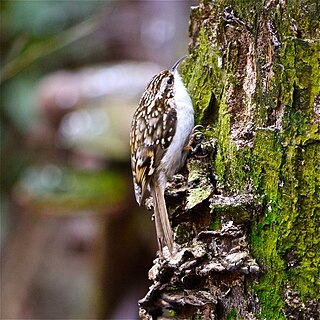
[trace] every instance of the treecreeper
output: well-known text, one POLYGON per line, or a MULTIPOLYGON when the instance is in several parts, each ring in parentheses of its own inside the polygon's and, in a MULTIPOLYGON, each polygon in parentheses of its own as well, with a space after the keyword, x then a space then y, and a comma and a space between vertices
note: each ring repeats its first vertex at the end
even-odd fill
POLYGON ((178 65, 187 57, 183 56, 171 68, 161 72, 153 77, 145 89, 133 117, 130 135, 131 163, 136 201, 141 205, 149 194, 153 200, 155 226, 160 256, 164 248, 168 248, 170 255, 174 253, 174 244, 173 233, 170 224, 164 197, 164 192, 168 180, 183 167, 192 144, 192 133, 194 125, 194 112, 191 99, 178 71, 178 65))

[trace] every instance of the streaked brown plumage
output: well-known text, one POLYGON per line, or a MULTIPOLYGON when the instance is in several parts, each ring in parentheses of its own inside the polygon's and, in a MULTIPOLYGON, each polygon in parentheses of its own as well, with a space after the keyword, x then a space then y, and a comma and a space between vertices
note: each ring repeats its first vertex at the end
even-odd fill
POLYGON ((168 179, 182 167, 185 161, 188 152, 183 149, 188 142, 194 123, 193 109, 190 97, 177 70, 178 65, 182 59, 180 58, 172 68, 161 72, 152 79, 147 86, 142 96, 138 107, 135 112, 133 117, 130 137, 131 155, 131 162, 136 200, 140 206, 149 191, 153 197, 154 209, 154 214, 157 236, 160 252, 166 245, 170 252, 173 253, 173 239, 172 232, 169 221, 164 198, 164 192, 166 185, 168 179))

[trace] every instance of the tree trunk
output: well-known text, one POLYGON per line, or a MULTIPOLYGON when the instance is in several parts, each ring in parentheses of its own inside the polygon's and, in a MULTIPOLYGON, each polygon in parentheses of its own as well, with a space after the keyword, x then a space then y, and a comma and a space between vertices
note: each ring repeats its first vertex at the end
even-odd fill
POLYGON ((177 244, 177 254, 170 259, 157 259, 149 274, 153 284, 145 298, 140 301, 140 317, 146 319, 168 319, 319 319, 319 302, 320 282, 319 278, 320 148, 320 100, 319 53, 320 49, 319 2, 310 0, 292 1, 287 0, 251 1, 222 0, 210 1, 201 0, 198 7, 192 7, 190 25, 190 58, 184 65, 182 74, 194 103, 197 123, 203 125, 205 157, 190 157, 183 173, 175 176, 166 193, 166 199, 177 244))

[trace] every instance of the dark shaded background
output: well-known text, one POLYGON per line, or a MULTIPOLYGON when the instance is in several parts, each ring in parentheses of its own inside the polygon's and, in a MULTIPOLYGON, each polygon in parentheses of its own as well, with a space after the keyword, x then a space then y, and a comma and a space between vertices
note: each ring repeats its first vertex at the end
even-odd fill
POLYGON ((187 53, 188 39, 188 22, 190 7, 197 1, 1 1, 1 103, 0 108, 1 162, 1 319, 137 319, 137 300, 143 297, 148 288, 147 273, 157 250, 151 213, 137 207, 133 195, 129 158, 128 136, 131 117, 147 81, 160 70, 171 66, 177 58, 187 53))

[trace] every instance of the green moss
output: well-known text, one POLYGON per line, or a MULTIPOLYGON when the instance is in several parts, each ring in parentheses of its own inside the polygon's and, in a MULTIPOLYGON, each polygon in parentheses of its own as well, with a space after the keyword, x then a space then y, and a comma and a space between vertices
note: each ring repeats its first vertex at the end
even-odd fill
POLYGON ((256 288, 263 308, 263 315, 270 319, 276 315, 281 319, 283 300, 282 292, 284 285, 288 280, 303 296, 307 294, 312 297, 316 297, 319 291, 319 281, 317 267, 320 263, 319 256, 319 235, 316 230, 316 212, 319 208, 319 202, 316 197, 316 188, 315 170, 319 175, 319 145, 313 144, 304 147, 303 158, 299 160, 299 148, 289 146, 284 150, 285 158, 275 156, 279 153, 279 142, 274 145, 268 144, 264 147, 258 148, 259 141, 257 137, 255 150, 258 154, 257 165, 259 175, 257 189, 261 191, 265 205, 264 215, 252 236, 252 242, 255 256, 267 266, 267 274, 261 278, 259 284, 256 288), (297 254, 299 261, 295 268, 288 268, 285 261, 287 252, 292 250, 297 254), (262 159, 266 156, 266 152, 275 152, 273 156, 268 156, 269 162, 267 166, 262 159), (277 177, 283 180, 279 183, 283 184, 282 188, 277 188, 277 177), (306 164, 301 167, 296 161, 306 164), (293 168, 299 168, 297 173, 293 168))
POLYGON ((282 256, 293 249, 296 253, 299 260, 296 267, 288 270, 288 280, 295 284, 295 287, 303 296, 307 294, 312 297, 316 297, 320 289, 320 284, 318 274, 318 267, 320 264, 319 250, 320 236, 317 230, 318 220, 317 212, 319 213, 320 204, 319 201, 319 181, 320 173, 319 166, 320 160, 319 143, 313 143, 306 146, 296 148, 295 156, 290 159, 292 164, 296 164, 296 170, 289 170, 289 166, 287 166, 286 177, 289 181, 288 186, 284 188, 281 199, 282 219, 280 226, 281 230, 281 237, 284 241, 279 248, 279 252, 282 256))
MULTIPOLYGON (((217 125, 219 131, 217 136, 218 142, 217 152, 214 165, 216 172, 218 181, 221 186, 223 186, 225 182, 225 177, 226 171, 230 164, 229 159, 232 159, 232 152, 231 148, 235 146, 229 145, 228 140, 229 142, 230 124, 230 120, 229 116, 226 112, 225 115, 220 116, 217 125)), ((223 107, 222 105, 220 111, 223 107)))
POLYGON ((227 315, 227 320, 236 320, 237 318, 237 312, 235 308, 233 308, 231 312, 227 315))
POLYGON ((217 135, 216 137, 218 141, 217 146, 217 154, 214 162, 214 166, 219 184, 222 188, 231 193, 242 193, 251 182, 251 178, 246 171, 246 168, 250 168, 251 158, 252 157, 250 147, 245 147, 242 149, 238 149, 235 143, 230 136, 230 116, 227 112, 225 106, 221 103, 219 112, 219 116, 217 124, 217 135))
POLYGON ((212 222, 209 227, 209 230, 220 230, 222 226, 221 220, 220 216, 216 215, 215 215, 212 222))
POLYGON ((192 318, 192 320, 201 320, 202 318, 201 314, 195 314, 192 318))
POLYGON ((174 317, 176 314, 175 310, 171 309, 170 311, 169 309, 170 316, 174 317))
POLYGON ((190 209, 194 207, 198 204, 199 204, 205 200, 208 199, 212 192, 213 191, 209 188, 204 188, 201 187, 197 188, 192 188, 189 192, 189 194, 187 198, 187 202, 186 206, 189 210, 190 209))
POLYGON ((246 182, 246 176, 243 171, 244 159, 243 155, 247 152, 244 149, 239 155, 237 148, 235 144, 230 137, 230 115, 227 113, 225 105, 221 104, 220 106, 218 122, 217 123, 217 153, 214 165, 219 183, 221 187, 232 192, 236 190, 240 192, 244 189, 246 182))
POLYGON ((196 183, 198 188, 191 188, 188 193, 186 201, 186 209, 190 209, 201 203, 210 197, 213 191, 212 185, 209 176, 208 172, 201 167, 197 161, 191 161, 187 165, 189 173, 188 179, 190 183, 196 183))
POLYGON ((240 320, 244 319, 242 317, 238 317, 237 315, 237 311, 235 307, 233 307, 231 311, 227 316, 227 320, 240 320))
MULTIPOLYGON (((319 62, 320 42, 316 35, 319 34, 319 7, 311 0, 288 0, 285 8, 271 4, 267 11, 263 9, 264 1, 218 0, 210 8, 213 14, 210 28, 207 20, 201 25, 198 38, 200 44, 192 53, 192 57, 185 66, 184 73, 195 106, 197 123, 214 125, 212 133, 217 140, 217 150, 213 165, 218 183, 218 188, 227 194, 240 193, 249 188, 254 192, 262 206, 262 213, 253 219, 251 237, 254 256, 264 267, 265 272, 254 287, 258 295, 262 308, 261 319, 284 319, 284 307, 283 290, 287 282, 304 297, 309 296, 315 298, 320 290, 320 281, 318 276, 320 235, 317 229, 320 210, 319 196, 320 192, 320 141, 319 128, 314 110, 319 94, 320 73, 319 62), (271 23, 281 44, 273 53, 270 77, 266 91, 258 86, 254 101, 258 107, 254 110, 255 133, 253 147, 238 148, 230 136, 232 126, 226 92, 231 88, 243 91, 241 80, 234 75, 239 66, 240 47, 231 42, 224 48, 224 65, 222 69, 217 68, 221 54, 220 45, 226 40, 224 31, 228 31, 224 24, 219 27, 220 14, 228 4, 232 7, 236 16, 248 25, 252 25, 251 33, 255 38, 259 30, 257 21, 262 22, 261 17, 271 23), (289 252, 297 256, 293 266, 288 262, 289 252), (276 122, 270 121, 270 113, 276 118, 276 122), (293 31, 296 20, 298 29, 293 31)), ((257 56, 257 74, 261 71, 261 61, 266 62, 263 57, 257 56)), ((219 219, 215 218, 210 228, 219 228, 219 219)), ((201 7, 197 13, 200 20, 202 15, 208 18, 208 13, 201 12, 201 7)), ((235 318, 237 313, 233 310, 230 316, 235 318)))
POLYGON ((187 87, 192 99, 195 111, 195 122, 203 124, 213 124, 210 122, 210 118, 214 110, 211 109, 220 102, 216 101, 215 104, 212 103, 214 94, 214 100, 219 100, 221 94, 222 86, 221 80, 222 72, 218 66, 219 52, 217 48, 213 48, 210 44, 209 38, 204 29, 201 29, 199 33, 200 47, 193 52, 192 60, 187 61, 182 71, 187 87))
POLYGON ((318 44, 295 40, 286 42, 281 60, 285 71, 281 74, 282 96, 284 107, 281 132, 262 130, 257 133, 254 148, 253 182, 256 189, 260 195, 265 207, 264 214, 252 236, 252 242, 255 256, 268 267, 267 274, 261 278, 259 284, 256 288, 263 310, 262 315, 268 318, 282 317, 283 299, 282 295, 284 284, 288 282, 304 296, 316 297, 320 289, 317 267, 320 263, 319 253, 319 235, 316 231, 316 212, 320 206, 318 198, 319 190, 320 163, 319 152, 319 134, 313 122, 314 116, 312 110, 315 96, 319 94, 319 69, 316 50, 318 44), (289 267, 286 262, 286 256, 288 252, 293 252, 298 256, 295 267, 289 267))
POLYGON ((268 319, 287 320, 283 313, 283 309, 284 305, 283 301, 283 297, 280 293, 282 290, 282 285, 279 286, 279 282, 281 285, 281 281, 279 281, 279 277, 272 276, 271 278, 269 274, 260 279, 258 286, 254 286, 255 290, 259 297, 260 304, 262 307, 262 311, 258 318, 262 320, 263 319, 268 319))

